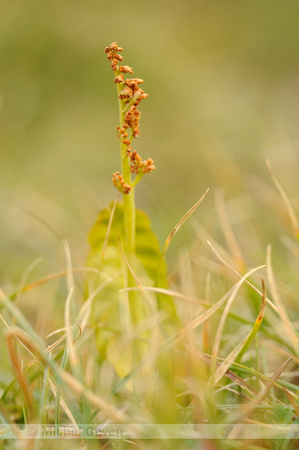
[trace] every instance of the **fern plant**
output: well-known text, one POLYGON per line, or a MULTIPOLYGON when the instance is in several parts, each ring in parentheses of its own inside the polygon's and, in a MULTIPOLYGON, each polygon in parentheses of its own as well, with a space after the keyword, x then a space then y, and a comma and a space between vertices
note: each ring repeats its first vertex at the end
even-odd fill
POLYGON ((110 276, 112 280, 95 300, 94 315, 96 321, 100 321, 98 336, 98 345, 102 359, 110 361, 119 375, 123 375, 134 364, 148 353, 153 337, 147 328, 149 323, 156 323, 159 334, 164 338, 169 337, 169 331, 179 322, 173 301, 169 296, 157 295, 150 295, 140 286, 158 286, 163 288, 167 287, 166 266, 157 238, 151 227, 150 221, 145 212, 135 207, 135 188, 145 174, 152 172, 155 168, 152 158, 143 160, 133 145, 134 140, 140 135, 140 103, 148 96, 140 86, 145 81, 139 78, 129 78, 133 73, 133 69, 127 65, 120 65, 124 57, 120 53, 124 50, 114 42, 104 50, 114 73, 114 82, 117 88, 119 111, 119 123, 117 127, 117 133, 120 143, 121 172, 117 170, 112 177, 112 182, 122 196, 122 203, 117 199, 101 211, 89 235, 90 252, 88 258, 88 265, 101 270, 100 282, 104 281, 104 277, 110 276), (131 338, 133 351, 133 355, 124 354, 122 343, 129 330, 133 330, 134 338, 131 338))

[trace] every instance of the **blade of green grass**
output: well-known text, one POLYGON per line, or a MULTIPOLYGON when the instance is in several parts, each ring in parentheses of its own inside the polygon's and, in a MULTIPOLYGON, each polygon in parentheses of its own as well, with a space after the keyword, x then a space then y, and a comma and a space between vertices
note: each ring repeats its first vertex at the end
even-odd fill
POLYGON ((261 324, 264 317, 266 305, 266 293, 264 281, 262 278, 262 287, 263 295, 262 299, 261 306, 259 313, 252 329, 246 341, 245 342, 243 347, 236 359, 236 363, 240 363, 242 359, 243 356, 248 349, 251 343, 255 337, 259 329, 261 324))
MULTIPOLYGON (((259 404, 265 397, 276 381, 289 363, 292 359, 290 358, 282 364, 276 371, 273 375, 262 388, 260 393, 249 403, 241 407, 238 411, 238 416, 237 420, 238 422, 242 419, 247 418, 251 415, 254 410, 255 406, 259 404)), ((227 439, 237 439, 242 429, 243 424, 239 424, 234 426, 227 437, 227 439)))

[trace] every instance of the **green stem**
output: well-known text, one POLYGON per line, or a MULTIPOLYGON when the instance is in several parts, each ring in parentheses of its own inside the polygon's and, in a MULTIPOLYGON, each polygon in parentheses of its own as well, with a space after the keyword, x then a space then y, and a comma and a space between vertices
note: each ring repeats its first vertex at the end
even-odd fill
MULTIPOLYGON (((133 256, 135 252, 135 197, 134 188, 133 186, 129 194, 123 194, 124 212, 125 241, 124 249, 130 263, 132 262, 133 256)), ((121 140, 120 144, 122 173, 125 182, 132 186, 132 182, 130 168, 130 161, 126 153, 127 147, 121 140)), ((120 128, 123 128, 124 123, 125 111, 125 101, 123 100, 119 99, 119 116, 120 128)), ((125 83, 118 83, 117 86, 118 94, 123 88, 125 83)))
MULTIPOLYGON (((134 272, 135 266, 135 246, 136 220, 134 183, 132 181, 130 167, 130 161, 127 155, 127 145, 121 141, 120 144, 122 175, 125 182, 129 184, 132 188, 129 194, 123 194, 124 227, 125 240, 124 243, 124 250, 128 261, 134 272)), ((138 293, 130 290, 128 294, 131 320, 134 325, 142 319, 142 313, 139 300, 138 293)), ((119 99, 119 122, 120 128, 123 128, 125 115, 127 110, 125 100, 119 99)), ((127 284, 128 288, 135 286, 135 281, 129 269, 127 269, 127 284)), ((124 83, 118 83, 117 88, 118 94, 124 87, 124 83)), ((119 72, 115 72, 116 76, 118 76, 119 72)), ((140 352, 136 350, 137 356, 140 352)), ((128 137, 132 140, 131 136, 128 137)))
POLYGON ((132 256, 135 252, 135 200, 134 189, 133 187, 130 193, 131 194, 123 195, 124 209, 124 215, 125 237, 125 247, 126 253, 129 259, 132 260, 132 256))

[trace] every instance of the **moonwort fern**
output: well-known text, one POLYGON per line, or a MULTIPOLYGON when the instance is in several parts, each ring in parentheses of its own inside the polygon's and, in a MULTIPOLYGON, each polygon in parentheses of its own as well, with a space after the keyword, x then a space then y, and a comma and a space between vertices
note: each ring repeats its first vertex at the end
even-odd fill
POLYGON ((133 147, 133 142, 140 134, 140 116, 139 105, 148 96, 140 86, 144 81, 139 78, 129 78, 133 73, 133 69, 126 65, 120 65, 123 59, 120 53, 124 50, 114 42, 105 50, 115 76, 114 79, 117 89, 119 108, 119 122, 117 132, 120 143, 121 173, 118 171, 113 174, 112 181, 122 196, 122 202, 112 203, 100 211, 97 219, 89 234, 90 250, 87 265, 99 269, 101 274, 97 284, 103 283, 108 276, 111 280, 96 298, 94 302, 94 318, 97 323, 99 352, 101 359, 110 361, 119 375, 123 375, 138 361, 148 353, 158 335, 164 340, 179 323, 173 300, 168 296, 159 294, 151 295, 142 286, 152 286, 167 287, 167 274, 166 265, 160 249, 159 242, 152 229, 149 219, 145 213, 135 207, 135 189, 142 177, 156 169, 151 158, 144 160, 133 147))

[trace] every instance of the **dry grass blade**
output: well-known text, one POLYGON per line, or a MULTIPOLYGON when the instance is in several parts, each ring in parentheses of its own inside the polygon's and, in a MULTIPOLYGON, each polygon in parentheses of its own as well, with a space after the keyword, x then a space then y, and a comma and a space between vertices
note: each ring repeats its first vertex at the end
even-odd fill
POLYGON ((28 416, 29 422, 33 417, 33 401, 32 394, 29 389, 25 376, 18 357, 15 345, 15 337, 13 331, 8 331, 5 336, 8 350, 12 365, 16 374, 16 376, 20 385, 25 402, 29 413, 29 418, 28 416))
POLYGON ((258 316, 256 320, 256 323, 261 323, 263 319, 266 307, 266 302, 267 304, 266 297, 266 289, 264 280, 263 278, 261 279, 262 283, 262 292, 263 292, 261 308, 259 312, 258 316))
POLYGON ((67 275, 68 295, 66 300, 64 318, 65 322, 65 326, 67 330, 67 341, 71 366, 73 367, 78 365, 79 360, 76 354, 72 330, 71 315, 71 299, 73 298, 74 290, 74 281, 72 271, 72 265, 70 251, 67 241, 64 241, 64 247, 66 258, 67 271, 67 275))
MULTIPOLYGON (((210 246, 213 252, 220 261, 232 271, 240 278, 242 278, 242 275, 238 273, 235 269, 226 262, 217 251, 210 242, 211 241, 207 240, 208 245, 210 246)), ((262 297, 263 297, 263 292, 262 292, 251 283, 247 280, 244 281, 251 287, 262 297)), ((274 303, 269 299, 266 296, 266 299, 267 303, 271 306, 274 311, 278 313, 278 309, 274 303)), ((267 267, 264 265, 260 267, 267 267)))
MULTIPOLYGON (((65 271, 58 272, 47 276, 35 281, 35 282, 26 285, 16 292, 11 295, 9 299, 14 300, 20 293, 24 293, 35 288, 40 286, 48 282, 67 276, 68 272, 67 270, 63 270, 65 271)), ((72 273, 91 272, 98 274, 101 273, 98 269, 93 268, 89 267, 78 267, 72 269, 72 273)))
POLYGON ((69 292, 66 300, 65 309, 65 326, 67 330, 66 337, 67 335, 67 342, 69 351, 70 361, 71 366, 76 366, 78 363, 78 359, 75 350, 74 345, 74 341, 72 333, 73 325, 72 327, 70 316, 71 300, 73 296, 74 288, 72 285, 69 292))
MULTIPOLYGON (((212 353, 213 359, 217 356, 220 344, 222 334, 227 316, 234 300, 242 284, 243 283, 239 283, 232 292, 226 304, 219 323, 217 330, 213 347, 212 353)), ((214 364, 212 362, 212 374, 213 372, 213 368, 214 364)), ((212 360, 215 361, 215 359, 212 360)))
MULTIPOLYGON (((225 372, 225 376, 238 385, 247 391, 251 394, 255 396, 257 393, 256 389, 250 385, 244 380, 229 369, 225 372)), ((198 357, 202 360, 208 364, 210 364, 212 359, 212 355, 197 353, 198 357)), ((216 360, 216 368, 220 367, 220 363, 216 360)), ((222 360, 224 360, 220 358, 216 358, 222 360)), ((225 385, 223 388, 225 389, 225 385)))
MULTIPOLYGON (((54 351, 67 337, 67 333, 66 333, 58 339, 52 344, 47 347, 46 352, 48 354, 53 353, 53 349, 54 351)), ((40 362, 37 356, 35 356, 30 362, 29 361, 25 367, 25 369, 27 369, 32 366, 35 362, 38 362, 41 366, 44 371, 44 368, 42 364, 40 362)), ((69 332, 72 333, 76 328, 79 330, 79 334, 81 329, 80 329, 79 325, 75 324, 69 332)), ((30 350, 24 346, 24 345, 21 341, 21 343, 26 350, 33 356, 34 356, 30 350)))
MULTIPOLYGON (((0 317, 5 325, 8 329, 11 335, 13 335, 20 344, 33 358, 30 362, 28 362, 21 373, 23 377, 23 372, 27 370, 37 362, 40 366, 43 371, 45 370, 44 366, 40 363, 38 356, 34 356, 30 349, 25 345, 23 341, 19 339, 11 329, 2 316, 1 314, 0 317)), ((64 396, 60 396, 60 405, 70 419, 72 423, 76 423, 74 418, 65 401, 63 397, 64 396)), ((66 338, 66 334, 60 338, 54 343, 46 349, 46 353, 50 353, 54 348, 66 338)), ((56 387, 50 376, 49 376, 48 380, 53 393, 56 398, 56 387)))
POLYGON ((216 190, 216 204, 222 228, 224 235, 232 254, 233 255, 238 266, 244 268, 244 259, 239 245, 235 235, 234 235, 225 206, 224 199, 224 195, 222 190, 216 190))
MULTIPOLYGON (((210 321, 206 321, 203 326, 202 335, 202 348, 203 352, 208 353, 212 352, 211 351, 211 340, 212 326, 210 321)), ((205 285, 205 298, 208 304, 210 305, 211 303, 210 299, 211 295, 211 274, 209 271, 206 276, 205 285)))
POLYGON ((247 335, 238 345, 237 345, 218 368, 214 374, 213 373, 211 377, 208 382, 208 383, 215 386, 221 379, 225 374, 238 355, 242 349, 242 348, 248 337, 247 335))
POLYGON ((59 328, 50 332, 50 333, 46 335, 46 339, 50 339, 49 338, 63 332, 64 334, 66 331, 66 327, 61 327, 63 328, 59 328))
POLYGON ((165 242, 161 257, 162 260, 167 250, 172 239, 177 232, 183 224, 194 212, 206 196, 209 190, 209 187, 202 196, 188 211, 175 226, 167 238, 165 242))
POLYGON ((104 259, 105 253, 107 246, 110 233, 115 210, 120 193, 121 192, 118 192, 113 205, 109 219, 109 220, 105 237, 102 249, 100 260, 100 265, 101 267, 104 259))
POLYGON ((36 353, 45 364, 50 366, 53 371, 61 378, 68 387, 79 395, 81 395, 93 405, 107 415, 109 418, 117 423, 130 423, 129 419, 127 416, 112 405, 105 401, 104 399, 87 388, 73 376, 64 370, 48 356, 44 349, 23 332, 23 330, 17 329, 12 329, 11 334, 21 341, 35 353, 36 353))
MULTIPOLYGON (((11 331, 11 329, 7 322, 6 322, 4 318, 0 313, 0 318, 9 331, 11 331)), ((26 349, 31 356, 34 356, 34 354, 24 345, 22 341, 18 340, 18 341, 23 347, 24 348, 26 349)))
POLYGON ((285 192, 280 183, 274 174, 271 167, 269 160, 268 159, 266 160, 267 166, 273 181, 282 198, 282 199, 286 206, 292 226, 296 237, 299 241, 299 230, 298 221, 293 208, 285 192))
MULTIPOLYGON (((203 300, 201 300, 196 297, 191 296, 183 294, 179 292, 163 288, 154 287, 148 286, 142 286, 142 288, 146 291, 150 291, 173 297, 193 303, 198 305, 202 305, 209 308, 210 304, 209 303, 203 300)), ((131 288, 125 288, 118 291, 122 292, 134 290, 139 290, 139 287, 135 287, 131 288)))
POLYGON ((42 257, 39 257, 29 265, 25 271, 22 276, 18 287, 16 293, 16 297, 17 297, 21 294, 23 289, 25 285, 25 283, 29 275, 32 271, 43 259, 42 257))
POLYGON ((271 258, 271 246, 268 244, 266 257, 267 269, 267 273, 269 284, 270 291, 274 302, 276 305, 280 316, 287 331, 287 335, 291 337, 294 350, 297 355, 298 341, 298 334, 293 326, 278 292, 278 289, 276 284, 272 267, 271 258))
POLYGON ((63 245, 65 253, 66 260, 67 280, 68 290, 74 289, 74 283, 73 274, 72 263, 69 245, 67 240, 64 240, 63 245))
MULTIPOLYGON (((35 364, 35 362, 38 362, 43 370, 45 369, 38 359, 31 351, 23 342, 16 337, 16 338, 20 344, 33 358, 32 360, 27 363, 24 369, 25 370, 29 369, 31 366, 35 364)), ((46 352, 49 353, 53 351, 67 336, 65 333, 63 336, 62 336, 56 341, 46 349, 46 352)), ((9 331, 11 331, 11 329, 1 314, 0 313, 0 318, 9 331)))
POLYGON ((276 371, 272 376, 270 380, 266 383, 266 387, 267 393, 273 385, 273 381, 274 383, 279 377, 285 369, 287 366, 292 360, 291 356, 290 358, 283 363, 276 371))
POLYGON ((246 278, 250 276, 257 271, 264 267, 265 266, 259 266, 257 267, 252 269, 248 272, 223 296, 217 303, 212 306, 204 313, 190 322, 187 326, 183 328, 180 334, 180 339, 184 333, 188 331, 192 330, 197 327, 206 320, 213 314, 217 311, 226 300, 233 292, 234 290, 238 290, 239 288, 246 279, 246 278))

